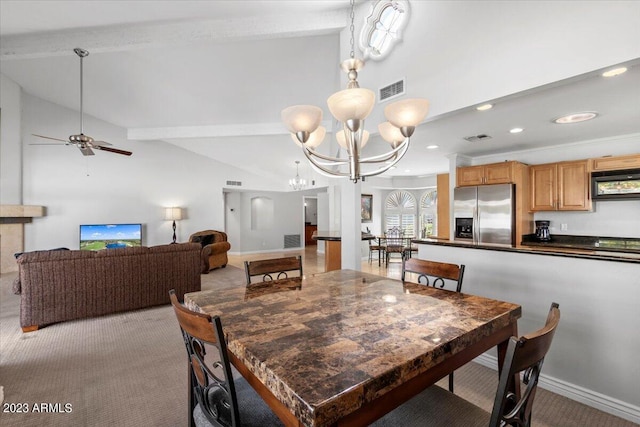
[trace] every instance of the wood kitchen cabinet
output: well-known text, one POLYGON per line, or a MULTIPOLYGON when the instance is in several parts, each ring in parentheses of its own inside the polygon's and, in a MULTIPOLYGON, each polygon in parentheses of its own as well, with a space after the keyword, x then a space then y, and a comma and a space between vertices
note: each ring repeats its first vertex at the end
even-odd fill
POLYGON ((634 155, 616 156, 611 156, 591 159, 591 171, 608 171, 640 168, 640 154, 632 154, 634 155))
POLYGON ((530 192, 531 198, 530 211, 590 211, 592 206, 589 194, 589 164, 587 160, 564 162, 536 165, 530 166, 530 192))
POLYGON ((456 182, 458 187, 490 184, 514 183, 515 168, 522 164, 512 161, 505 162, 474 166, 462 167, 457 168, 456 177, 456 182))

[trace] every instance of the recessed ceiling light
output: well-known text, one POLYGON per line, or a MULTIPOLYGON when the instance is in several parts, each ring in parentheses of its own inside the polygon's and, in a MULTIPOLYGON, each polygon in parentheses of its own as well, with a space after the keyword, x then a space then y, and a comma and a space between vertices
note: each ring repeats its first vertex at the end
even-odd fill
POLYGON ((396 166, 392 166, 391 165, 390 170, 396 169, 396 166))
POLYGON ((585 121, 590 120, 598 116, 597 112, 582 112, 578 113, 575 113, 560 117, 553 120, 554 123, 561 124, 568 124, 581 122, 585 121))
POLYGON ((613 77, 622 74, 627 71, 627 68, 625 67, 621 67, 613 69, 607 71, 602 74, 603 77, 613 77))
POLYGON ((481 111, 485 111, 490 109, 494 106, 493 105, 488 103, 489 104, 484 104, 477 107, 476 106, 476 110, 481 111))
POLYGON ((430 149, 436 149, 440 147, 437 145, 429 145, 425 148, 430 149))
POLYGON ((515 127, 517 128, 513 128, 508 132, 515 134, 515 133, 519 133, 523 132, 523 130, 525 129, 521 128, 515 127))
POLYGON ((409 169, 405 169, 404 173, 405 171, 405 173, 409 173, 412 171, 409 169))

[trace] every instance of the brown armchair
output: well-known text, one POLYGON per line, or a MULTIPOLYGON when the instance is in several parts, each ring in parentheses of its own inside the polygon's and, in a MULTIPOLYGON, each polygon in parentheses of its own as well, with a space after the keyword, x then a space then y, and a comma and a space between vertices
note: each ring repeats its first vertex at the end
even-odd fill
POLYGON ((205 230, 192 234, 189 239, 189 242, 199 243, 202 247, 201 257, 202 263, 201 273, 206 274, 212 269, 220 267, 225 268, 228 262, 227 252, 229 251, 231 246, 227 241, 227 234, 221 231, 209 230, 205 230))

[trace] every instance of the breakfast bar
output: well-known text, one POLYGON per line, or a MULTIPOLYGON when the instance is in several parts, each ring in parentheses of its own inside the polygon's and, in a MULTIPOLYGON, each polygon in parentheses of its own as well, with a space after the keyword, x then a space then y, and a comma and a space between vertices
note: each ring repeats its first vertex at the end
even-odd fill
MULTIPOLYGON (((636 411, 640 404, 637 382, 631 378, 638 375, 638 369, 629 370, 629 366, 635 366, 633 360, 640 350, 640 337, 637 333, 638 315, 638 302, 640 298, 640 254, 633 249, 636 239, 618 239, 618 246, 611 248, 611 238, 598 238, 599 245, 588 249, 586 240, 571 243, 558 239, 543 243, 527 242, 530 246, 508 247, 481 245, 438 239, 420 239, 415 241, 418 246, 418 258, 465 265, 465 283, 462 291, 476 295, 519 303, 524 309, 518 328, 525 334, 544 321, 543 313, 549 301, 557 301, 563 308, 563 326, 559 328, 553 351, 545 359, 546 387, 552 390, 563 390, 569 397, 595 406, 603 403, 593 396, 612 396, 619 402, 628 402, 628 407, 621 406, 620 414, 636 411)), ((488 366, 496 366, 490 352, 478 361, 488 366)))
POLYGON ((367 425, 456 369, 497 345, 500 356, 504 354, 508 337, 518 335, 517 322, 522 313, 519 305, 471 295, 442 290, 352 270, 338 270, 304 277, 300 286, 289 290, 277 289, 272 294, 261 289, 261 294, 248 299, 246 285, 185 294, 185 304, 192 310, 220 316, 224 328, 232 363, 286 424, 300 426, 367 425))

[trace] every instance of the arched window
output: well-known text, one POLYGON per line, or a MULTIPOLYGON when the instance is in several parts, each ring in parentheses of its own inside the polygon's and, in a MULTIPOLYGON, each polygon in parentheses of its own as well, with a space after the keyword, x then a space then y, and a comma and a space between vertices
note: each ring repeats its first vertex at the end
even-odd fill
POLYGON ((416 236, 416 199, 411 193, 401 190, 397 190, 392 192, 387 196, 385 204, 385 230, 395 227, 402 229, 404 236, 416 236))
POLYGON ((405 0, 381 0, 372 6, 371 13, 366 19, 360 35, 360 46, 366 59, 382 60, 392 49, 394 44, 401 39, 401 31, 408 21, 409 9, 409 3, 405 0))
POLYGON ((419 237, 424 238, 436 234, 437 230, 437 189, 429 189, 420 198, 419 216, 420 224, 420 232, 419 237))

